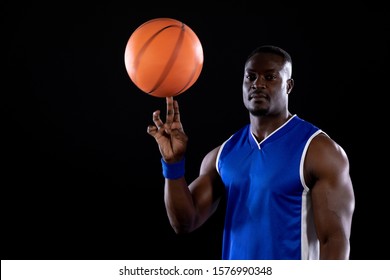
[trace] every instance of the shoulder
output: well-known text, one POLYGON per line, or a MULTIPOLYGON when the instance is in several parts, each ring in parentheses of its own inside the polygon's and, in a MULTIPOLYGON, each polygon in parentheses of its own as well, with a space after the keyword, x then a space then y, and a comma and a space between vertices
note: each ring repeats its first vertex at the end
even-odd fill
POLYGON ((338 143, 325 133, 321 131, 320 133, 319 133, 313 138, 309 147, 309 152, 313 154, 315 156, 319 156, 327 158, 329 157, 332 158, 339 158, 340 156, 340 159, 347 160, 347 156, 345 151, 338 143))
POLYGON ((235 146, 236 143, 244 138, 246 138, 250 130, 250 125, 248 124, 242 127, 235 132, 227 139, 220 145, 216 147, 207 153, 203 159, 202 164, 202 169, 208 170, 213 169, 217 169, 217 160, 219 157, 223 149, 224 150, 228 146, 230 147, 235 146))
POLYGON ((334 154, 339 154, 343 157, 347 157, 346 156, 345 152, 341 146, 334 140, 324 131, 320 128, 314 124, 306 120, 302 119, 295 115, 295 119, 297 123, 301 124, 300 131, 302 126, 305 127, 307 132, 310 137, 308 153, 312 154, 315 158, 319 156, 325 156, 329 153, 331 153, 330 156, 334 156, 334 154))
POLYGON ((201 173, 205 172, 209 172, 213 170, 216 170, 216 162, 221 146, 221 145, 217 147, 208 152, 204 157, 201 164, 201 173))
POLYGON ((245 142, 247 141, 250 134, 250 124, 246 124, 246 125, 240 128, 236 131, 227 139, 221 144, 220 148, 221 150, 227 148, 225 147, 230 147, 230 148, 235 146, 239 143, 245 142))
POLYGON ((340 173, 349 174, 349 162, 348 157, 344 149, 334 140, 325 133, 321 132, 314 137, 311 142, 308 148, 305 161, 305 173, 309 178, 313 179, 313 178, 317 179, 323 176, 327 176, 333 174, 342 174, 340 173))

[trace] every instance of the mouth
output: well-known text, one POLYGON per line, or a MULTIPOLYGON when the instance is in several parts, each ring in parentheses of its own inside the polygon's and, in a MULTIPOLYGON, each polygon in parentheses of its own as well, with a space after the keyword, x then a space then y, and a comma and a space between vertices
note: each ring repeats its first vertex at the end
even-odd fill
POLYGON ((267 95, 263 94, 255 93, 249 95, 249 100, 259 101, 262 100, 268 100, 268 99, 267 95))

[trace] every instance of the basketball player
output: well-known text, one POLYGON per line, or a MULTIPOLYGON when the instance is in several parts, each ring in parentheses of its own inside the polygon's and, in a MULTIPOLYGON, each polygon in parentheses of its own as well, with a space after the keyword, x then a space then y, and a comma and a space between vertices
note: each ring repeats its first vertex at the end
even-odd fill
POLYGON ((222 197, 226 196, 226 210, 223 236, 222 259, 262 259, 266 260, 297 259, 349 259, 351 226, 355 203, 353 187, 349 172, 349 160, 344 150, 321 129, 290 112, 288 108, 288 97, 294 86, 292 75, 292 60, 287 52, 277 46, 262 46, 255 49, 249 56, 245 64, 243 83, 243 101, 249 113, 249 123, 237 131, 228 139, 205 156, 201 164, 199 177, 188 185, 185 179, 185 155, 188 138, 181 123, 178 102, 171 97, 167 97, 167 115, 164 123, 161 118, 159 109, 153 113, 153 125, 148 126, 147 132, 155 138, 162 156, 161 162, 165 181, 165 203, 168 216, 173 229, 178 233, 191 232, 203 224, 215 211, 222 197))

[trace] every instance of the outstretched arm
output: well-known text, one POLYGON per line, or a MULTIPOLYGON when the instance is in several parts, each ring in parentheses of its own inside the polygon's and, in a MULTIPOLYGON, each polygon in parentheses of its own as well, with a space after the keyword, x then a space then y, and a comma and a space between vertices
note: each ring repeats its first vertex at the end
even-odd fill
POLYGON ((349 162, 345 151, 336 143, 326 135, 321 134, 314 138, 309 148, 305 164, 306 176, 307 182, 311 182, 313 210, 316 230, 320 243, 320 259, 349 259, 351 226, 355 203, 354 193, 352 183, 349 172, 349 162))
MULTIPOLYGON (((218 147, 205 156, 200 169, 200 176, 196 179, 188 186, 184 174, 177 178, 165 178, 165 184, 164 188, 165 192, 164 200, 169 220, 176 233, 183 233, 192 231, 197 228, 202 224, 214 213, 219 201, 219 195, 216 195, 214 187, 219 181, 219 176, 216 172, 215 163, 218 147)), ((167 112, 165 124, 160 117, 160 111, 158 110, 153 113, 153 119, 154 125, 148 126, 147 132, 154 137, 157 143, 163 159, 168 166, 171 164, 179 164, 184 159, 187 146, 188 138, 185 133, 180 118, 180 114, 178 102, 171 97, 166 98, 167 106, 167 112)))

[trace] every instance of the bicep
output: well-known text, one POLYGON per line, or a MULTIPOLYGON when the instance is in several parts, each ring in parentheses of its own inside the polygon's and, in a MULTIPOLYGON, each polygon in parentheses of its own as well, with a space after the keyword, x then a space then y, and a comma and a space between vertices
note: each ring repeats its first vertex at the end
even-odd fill
POLYGON ((344 150, 338 145, 326 136, 320 136, 309 149, 308 154, 308 167, 313 179, 313 184, 311 188, 312 194, 313 211, 317 234, 321 242, 326 242, 330 239, 349 239, 354 208, 354 195, 351 177, 349 171, 349 163, 348 158, 344 150))
POLYGON ((198 214, 197 217, 197 224, 203 224, 215 211, 221 199, 223 192, 223 188, 221 180, 219 175, 216 169, 216 161, 218 150, 220 148, 216 148, 205 156, 202 162, 199 175, 189 186, 189 188, 192 194, 194 205, 198 214))

